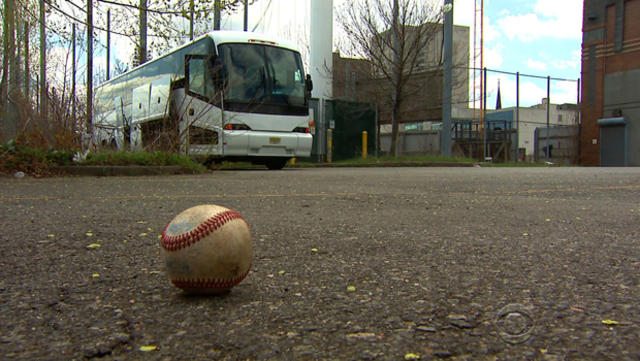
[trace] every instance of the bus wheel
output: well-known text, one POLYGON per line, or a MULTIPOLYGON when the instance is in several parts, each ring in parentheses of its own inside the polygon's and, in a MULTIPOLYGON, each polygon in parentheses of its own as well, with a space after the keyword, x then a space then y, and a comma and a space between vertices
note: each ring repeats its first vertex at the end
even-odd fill
POLYGON ((279 170, 283 168, 286 164, 288 160, 288 158, 273 158, 275 159, 271 159, 266 162, 266 165, 269 170, 279 170))

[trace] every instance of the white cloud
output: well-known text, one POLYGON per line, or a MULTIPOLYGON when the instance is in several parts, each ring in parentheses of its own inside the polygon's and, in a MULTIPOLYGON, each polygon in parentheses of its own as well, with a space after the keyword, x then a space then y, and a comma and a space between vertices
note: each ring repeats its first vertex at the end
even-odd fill
POLYGON ((532 69, 543 71, 547 71, 548 69, 547 64, 544 62, 536 60, 530 59, 528 59, 527 62, 527 67, 531 68, 532 69))
POLYGON ((554 68, 561 70, 570 69, 577 69, 579 64, 574 61, 570 60, 554 60, 553 63, 554 68))
POLYGON ((497 44, 491 48, 485 46, 484 53, 484 67, 497 69, 501 67, 503 62, 502 51, 503 53, 504 47, 502 44, 497 44))
POLYGON ((510 15, 505 16, 497 21, 498 26, 503 34, 510 40, 516 38, 524 42, 528 42, 546 37, 562 39, 581 39, 582 31, 581 23, 582 21, 582 12, 575 9, 582 9, 582 2, 579 0, 537 0, 533 13, 510 15))

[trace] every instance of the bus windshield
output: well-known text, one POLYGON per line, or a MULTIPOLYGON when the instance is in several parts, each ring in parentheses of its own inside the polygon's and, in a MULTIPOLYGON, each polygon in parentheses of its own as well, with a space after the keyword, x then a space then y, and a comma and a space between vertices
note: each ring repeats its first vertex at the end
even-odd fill
POLYGON ((222 75, 224 86, 224 97, 225 109, 249 112, 289 113, 294 109, 307 109, 305 97, 305 78, 300 54, 292 50, 265 45, 232 43, 234 44, 221 44, 218 48, 219 56, 222 63, 222 75))

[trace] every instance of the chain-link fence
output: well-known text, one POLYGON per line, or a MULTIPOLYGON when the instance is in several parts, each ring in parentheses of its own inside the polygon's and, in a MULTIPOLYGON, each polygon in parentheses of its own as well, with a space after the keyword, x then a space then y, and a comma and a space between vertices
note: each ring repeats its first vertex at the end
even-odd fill
POLYGON ((580 119, 579 107, 580 95, 580 79, 576 80, 508 72, 486 69, 471 69, 472 92, 469 106, 466 110, 458 106, 453 126, 454 150, 463 155, 475 158, 508 161, 547 161, 556 163, 572 163, 577 161, 579 150, 578 136, 580 119))

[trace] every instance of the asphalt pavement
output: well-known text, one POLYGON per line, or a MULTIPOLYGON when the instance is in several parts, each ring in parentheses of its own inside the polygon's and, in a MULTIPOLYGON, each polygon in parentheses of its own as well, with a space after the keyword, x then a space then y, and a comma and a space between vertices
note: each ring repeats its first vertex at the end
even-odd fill
POLYGON ((10 360, 411 360, 640 360, 640 168, 466 168, 354 168, 215 171, 211 174, 131 177, 0 178, 0 356, 10 360), (229 293, 219 296, 187 296, 169 283, 159 253, 159 235, 174 216, 193 205, 215 203, 239 211, 250 225, 254 244, 254 265, 247 278, 229 293))

